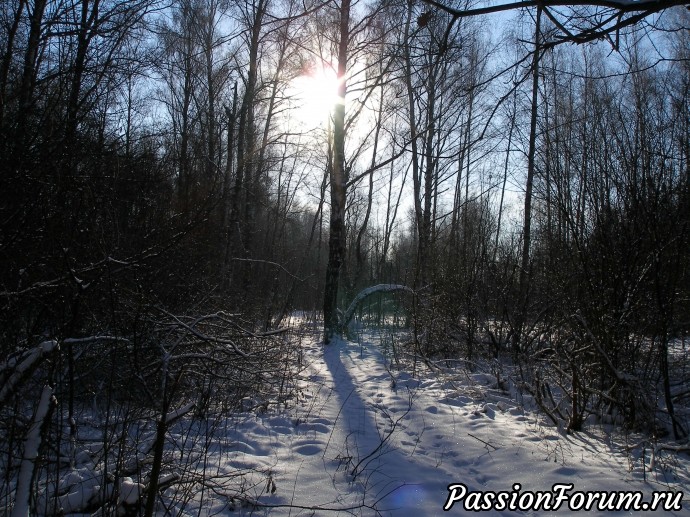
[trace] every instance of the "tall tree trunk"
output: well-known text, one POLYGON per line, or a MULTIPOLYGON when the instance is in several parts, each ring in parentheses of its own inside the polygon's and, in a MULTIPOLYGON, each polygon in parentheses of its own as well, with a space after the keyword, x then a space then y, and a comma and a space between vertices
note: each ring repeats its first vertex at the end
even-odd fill
POLYGON ((262 0, 258 3, 256 10, 250 45, 249 67, 246 90, 243 103, 244 107, 243 112, 245 119, 242 130, 242 138, 240 142, 243 147, 243 155, 242 166, 244 170, 246 198, 245 197, 244 246, 248 252, 251 248, 251 241, 253 230, 253 215, 256 209, 255 203, 257 194, 256 189, 258 181, 256 177, 258 169, 255 154, 256 137, 255 130, 255 101, 258 78, 258 65, 261 30, 266 7, 266 1, 262 0))
POLYGON ((206 182, 213 183, 219 170, 219 166, 216 155, 217 129, 216 120, 216 88, 214 78, 215 66, 213 53, 214 47, 214 28, 213 26, 215 13, 213 8, 209 8, 206 22, 207 26, 203 27, 204 33, 204 54, 205 54, 207 97, 207 130, 206 134, 207 154, 205 165, 206 182))
POLYGON ((19 91, 19 105, 16 138, 15 158, 21 161, 24 151, 26 127, 33 102, 33 96, 36 79, 36 67, 38 59, 43 17, 46 5, 46 0, 35 0, 34 5, 29 18, 29 32, 24 59, 21 87, 19 91))
POLYGON ((331 208, 329 228, 329 252, 324 293, 324 343, 328 344, 336 332, 339 332, 337 309, 338 292, 340 273, 345 254, 345 213, 346 191, 345 156, 345 126, 344 122, 345 114, 346 77, 347 65, 350 10, 350 0, 342 0, 340 12, 340 35, 338 49, 338 101, 335 106, 333 120, 333 160, 330 180, 331 202, 331 208))
MULTIPOLYGON (((258 64, 260 40, 264 14, 266 10, 266 0, 259 0, 253 13, 251 32, 247 78, 239 115, 236 180, 234 206, 238 205, 239 197, 244 194, 241 222, 241 246, 246 257, 251 256, 252 242, 254 235, 254 216, 256 209, 259 181, 256 175, 257 167, 255 153, 255 100, 258 77, 258 64)), ((243 293, 246 299, 250 290, 251 278, 251 262, 247 261, 243 263, 242 283, 243 293)), ((236 210, 234 219, 239 220, 241 215, 236 210)))
POLYGON ((363 223, 358 233, 356 241, 356 259, 357 261, 356 274, 360 275, 364 268, 365 254, 362 249, 362 242, 368 226, 373 202, 374 172, 374 168, 376 164, 380 132, 382 124, 383 112, 384 89, 381 85, 381 91, 375 129, 371 163, 370 168, 367 202, 367 207, 363 223))
POLYGON ((221 223, 224 234, 224 258, 222 268, 222 284, 225 289, 229 288, 230 282, 229 266, 232 244, 231 240, 233 232, 233 225, 237 223, 231 218, 236 214, 235 195, 231 196, 230 185, 233 173, 235 152, 235 129, 237 109, 237 84, 235 83, 233 90, 233 101, 231 109, 226 106, 226 115, 228 119, 227 136, 227 158, 224 178, 221 223))
POLYGON ((22 13, 26 2, 25 0, 20 0, 15 12, 12 22, 7 31, 6 40, 6 47, 0 68, 0 129, 2 128, 4 115, 6 86, 7 88, 8 77, 14 51, 14 41, 22 17, 22 13))
POLYGON ((532 74, 532 88, 531 111, 530 130, 527 173, 524 206, 523 241, 519 279, 519 288, 518 309, 513 337, 513 353, 516 358, 519 352, 521 335, 525 321, 528 303, 530 275, 529 270, 531 238, 531 211, 534 171, 535 167, 536 138, 538 89, 539 85, 540 36, 540 30, 542 7, 538 4, 535 31, 535 47, 533 57, 532 74))
POLYGON ((421 239, 421 223, 423 216, 421 194, 421 182, 419 156, 417 137, 418 138, 414 92, 412 81, 412 60, 410 44, 411 34, 412 1, 408 0, 408 6, 405 24, 404 39, 403 47, 404 53, 404 57, 405 77, 408 101, 410 134, 411 155, 413 183, 413 188, 414 206, 416 226, 418 240, 421 239))
POLYGON ((513 134, 515 126, 516 110, 516 96, 513 94, 513 110, 510 116, 510 125, 506 152, 503 175, 500 199, 497 217, 497 225, 494 246, 492 262, 495 262, 498 250, 501 230, 503 211, 505 196, 505 189, 507 181, 509 162, 512 144, 513 134))
POLYGON ((385 272, 385 266, 391 241, 391 237, 397 216, 397 214, 405 184, 407 175, 407 169, 403 177, 394 206, 392 205, 393 187, 395 164, 395 160, 392 160, 390 164, 389 186, 387 200, 386 216, 384 228, 384 236, 379 265, 377 279, 382 280, 385 272))
POLYGON ((429 56, 429 69, 427 94, 426 131, 424 146, 425 157, 424 176, 423 211, 419 232, 418 249, 418 277, 422 286, 427 285, 430 278, 429 274, 431 268, 430 259, 433 255, 432 250, 432 204, 434 197, 434 182, 436 178, 436 160, 434 154, 434 140, 436 129, 436 86, 437 72, 436 61, 429 56))

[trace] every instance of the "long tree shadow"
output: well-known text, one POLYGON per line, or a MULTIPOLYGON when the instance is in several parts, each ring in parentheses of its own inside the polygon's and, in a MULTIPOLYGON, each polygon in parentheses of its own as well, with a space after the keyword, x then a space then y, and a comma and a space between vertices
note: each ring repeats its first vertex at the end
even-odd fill
MULTIPOLYGON (((441 511, 447 495, 447 484, 457 481, 449 478, 446 471, 430 465, 429 459, 400 448, 400 436, 404 436, 407 418, 417 411, 411 393, 407 400, 407 407, 388 408, 382 403, 369 399, 376 391, 385 392, 390 386, 391 379, 382 362, 383 358, 370 347, 376 346, 369 343, 366 350, 358 344, 337 340, 324 348, 324 361, 333 378, 333 388, 340 407, 335 428, 342 439, 340 444, 335 440, 329 444, 329 449, 337 449, 336 459, 340 460, 340 468, 347 466, 349 479, 362 489, 365 506, 374 506, 382 515, 412 515, 438 515, 441 511), (359 385, 351 370, 367 381, 369 392, 366 385, 359 385), (371 361, 373 354, 378 361, 375 366, 371 361), (359 368, 370 368, 366 372, 359 368)), ((334 456, 333 451, 326 450, 324 454, 334 456)), ((404 399, 400 398, 400 404, 404 404, 404 399)))

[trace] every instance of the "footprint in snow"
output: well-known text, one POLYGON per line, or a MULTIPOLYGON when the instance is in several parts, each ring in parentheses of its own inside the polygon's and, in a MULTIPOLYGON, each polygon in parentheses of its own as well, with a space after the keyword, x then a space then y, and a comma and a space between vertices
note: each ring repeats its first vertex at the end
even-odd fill
POLYGON ((293 447, 293 451, 299 455, 308 456, 315 455, 321 451, 321 445, 313 443, 311 444, 307 444, 296 447, 293 447))
POLYGON ((448 398, 446 397, 447 398, 443 398, 438 402, 444 403, 444 404, 456 407, 461 407, 465 405, 465 403, 459 400, 455 399, 448 398))
POLYGON ((554 473, 561 475, 567 476, 571 476, 578 473, 578 470, 574 468, 562 466, 554 470, 554 473))
POLYGON ((330 433, 330 428, 324 424, 313 422, 306 422, 300 424, 298 428, 298 432, 303 432, 314 431, 320 433, 330 433))
POLYGON ((239 441, 241 442, 236 442, 230 445, 230 450, 247 454, 256 455, 256 449, 248 443, 239 441))
POLYGON ((272 431, 277 434, 286 435, 292 434, 293 430, 291 428, 283 426, 272 427, 272 431))

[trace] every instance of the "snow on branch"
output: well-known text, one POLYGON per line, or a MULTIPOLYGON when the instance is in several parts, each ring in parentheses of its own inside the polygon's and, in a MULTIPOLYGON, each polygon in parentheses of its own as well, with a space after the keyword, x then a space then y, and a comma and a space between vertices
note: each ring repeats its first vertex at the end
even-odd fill
POLYGON ((15 503, 12 513, 12 517, 25 517, 29 515, 29 504, 31 493, 31 483, 38 454, 41 441, 41 429, 49 413, 50 407, 54 403, 53 390, 51 386, 44 386, 38 406, 25 440, 23 457, 21 463, 17 484, 15 503))
MULTIPOLYGON (((4 382, 0 390, 0 404, 3 404, 17 389, 22 380, 39 364, 42 359, 60 348, 58 341, 53 339, 44 341, 39 344, 18 357, 8 359, 4 364, 0 364, 0 382, 4 382), (3 379, 7 376, 7 380, 3 379)), ((110 341, 127 343, 130 341, 125 338, 107 335, 97 335, 80 338, 67 338, 62 341, 66 344, 86 344, 96 342, 110 341)))
POLYGON ((408 292, 413 295, 415 294, 414 290, 408 286, 397 284, 379 284, 377 285, 368 287, 359 292, 353 300, 346 311, 343 316, 342 323, 343 328, 347 326, 353 317, 358 306, 364 299, 376 293, 384 293, 402 291, 408 292))
POLYGON ((235 353, 245 358, 249 358, 250 354, 240 349, 232 339, 228 339, 206 335, 195 328, 197 324, 205 320, 219 318, 220 313, 202 316, 198 318, 190 324, 185 323, 178 317, 162 308, 158 307, 157 309, 174 320, 174 325, 187 331, 198 339, 208 343, 215 343, 225 345, 229 345, 235 353))
POLYGON ((195 402, 191 402, 182 407, 167 413, 164 420, 166 425, 171 423, 188 413, 195 407, 195 402))
POLYGON ((15 391, 16 387, 20 382, 43 357, 51 353, 59 348, 59 343, 55 340, 48 340, 41 343, 32 349, 25 355, 23 359, 9 360, 0 369, 0 371, 8 369, 13 369, 13 371, 0 390, 0 404, 4 403, 15 391))
POLYGON ((102 335, 98 335, 96 336, 92 336, 80 338, 67 338, 62 341, 66 344, 83 344, 95 342, 110 341, 128 343, 131 341, 126 338, 116 336, 102 335))

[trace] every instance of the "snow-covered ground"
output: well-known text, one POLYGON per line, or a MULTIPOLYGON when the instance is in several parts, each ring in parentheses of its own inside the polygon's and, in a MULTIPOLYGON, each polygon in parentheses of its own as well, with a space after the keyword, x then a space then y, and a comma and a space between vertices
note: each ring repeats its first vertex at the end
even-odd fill
MULTIPOLYGON (((447 485, 464 484, 467 496, 454 503, 447 514, 466 515, 463 504, 473 492, 504 491, 517 502, 528 491, 551 491, 554 484, 573 484, 568 494, 578 491, 642 491, 648 503, 656 491, 683 491, 683 508, 667 515, 690 515, 690 471, 687 452, 661 451, 654 455, 649 443, 608 426, 590 425, 585 432, 569 435, 545 424, 536 412, 527 412, 501 391, 490 388, 488 375, 433 371, 419 364, 415 376, 392 367, 378 336, 365 334, 359 342, 339 341, 324 348, 316 339, 304 343, 304 367, 299 400, 285 409, 252 410, 215 424, 216 430, 203 461, 207 478, 235 477, 228 489, 191 493, 181 500, 178 492, 168 511, 185 508, 183 513, 289 516, 349 515, 431 516, 444 515, 443 507, 451 493, 447 485), (231 497, 239 485, 244 497, 231 497)), ((566 515, 574 512, 565 502, 558 511, 517 510, 522 515, 566 515)), ((636 511, 603 512, 595 509, 594 514, 641 514, 636 511)), ((485 515, 499 515, 517 512, 492 510, 485 515)), ((194 428, 179 435, 195 436, 194 428)), ((457 487, 454 493, 459 499, 462 489, 457 487)))

